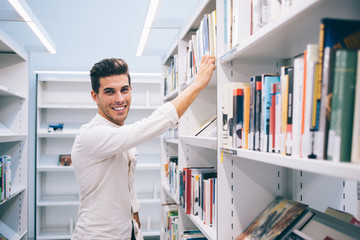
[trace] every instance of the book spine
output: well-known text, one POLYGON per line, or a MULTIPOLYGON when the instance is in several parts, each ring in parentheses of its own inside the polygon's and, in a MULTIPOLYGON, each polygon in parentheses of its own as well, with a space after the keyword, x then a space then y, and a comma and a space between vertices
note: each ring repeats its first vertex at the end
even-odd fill
POLYGON ((233 90, 233 111, 234 123, 233 138, 234 142, 233 143, 233 147, 237 148, 241 148, 242 144, 242 140, 243 136, 242 137, 243 125, 243 116, 244 112, 243 107, 244 107, 243 98, 243 90, 242 88, 238 88, 233 90))
POLYGON ((281 122, 282 110, 282 106, 281 99, 282 101, 281 90, 281 82, 277 82, 279 83, 276 83, 276 92, 275 99, 276 97, 275 108, 275 151, 276 153, 280 153, 281 145, 281 140, 280 142, 281 136, 281 122))
POLYGON ((276 131, 275 133, 276 119, 276 84, 278 83, 272 83, 270 89, 270 96, 271 100, 270 111, 270 119, 269 123, 270 127, 269 136, 269 151, 271 152, 275 152, 275 139, 276 131))
POLYGON ((292 150, 292 156, 299 157, 300 155, 301 130, 302 116, 303 93, 303 83, 304 75, 304 59, 303 57, 299 57, 294 60, 294 88, 293 93, 294 91, 293 100, 293 136, 292 141, 293 139, 292 150))
POLYGON ((294 76, 294 71, 292 67, 288 69, 288 92, 287 117, 287 121, 286 140, 285 144, 286 150, 286 155, 291 155, 292 153, 292 139, 293 135, 292 134, 293 128, 292 123, 293 125, 293 83, 294 79, 293 74, 294 76))
POLYGON ((336 50, 335 56, 334 85, 331 107, 332 110, 329 134, 328 153, 328 159, 335 161, 342 161, 346 162, 350 161, 351 153, 351 146, 353 122, 354 110, 355 89, 356 77, 357 55, 357 51, 339 49, 341 50, 336 50))
POLYGON ((281 127, 280 146, 280 153, 282 154, 286 154, 286 148, 285 146, 286 142, 287 122, 288 101, 288 84, 289 80, 288 71, 289 67, 287 66, 282 66, 281 69, 281 90, 282 102, 281 100, 282 107, 281 114, 282 112, 281 121, 281 127))
POLYGON ((305 101, 304 132, 302 138, 302 155, 305 157, 309 157, 311 154, 312 145, 313 141, 312 142, 311 122, 311 118, 312 100, 314 88, 315 69, 318 59, 318 44, 308 44, 307 49, 306 72, 306 88, 306 92, 305 101))
POLYGON ((261 133, 262 111, 262 87, 261 78, 260 76, 260 81, 256 81, 256 87, 255 106, 255 150, 261 151, 260 150, 261 137, 261 133))
POLYGON ((355 117, 354 115, 353 134, 352 144, 351 157, 351 162, 356 163, 360 163, 360 49, 358 52, 357 67, 357 71, 356 88, 355 93, 356 91, 355 104, 354 111, 355 117))
POLYGON ((244 108, 243 121, 243 132, 242 137, 243 141, 242 146, 244 149, 248 149, 248 143, 249 139, 248 138, 249 128, 249 124, 250 106, 250 87, 244 87, 244 97, 243 101, 244 103, 243 110, 244 108))
POLYGON ((315 134, 315 138, 314 153, 318 159, 326 159, 327 148, 328 140, 328 135, 330 120, 330 116, 329 105, 332 93, 333 85, 333 72, 334 68, 335 50, 329 46, 324 49, 324 55, 322 75, 322 79, 321 100, 320 112, 319 121, 319 126, 318 130, 315 134))
POLYGON ((255 130, 255 92, 256 90, 255 85, 255 81, 254 77, 251 78, 250 87, 250 107, 249 125, 248 144, 248 149, 253 150, 255 150, 255 140, 254 136, 255 130))

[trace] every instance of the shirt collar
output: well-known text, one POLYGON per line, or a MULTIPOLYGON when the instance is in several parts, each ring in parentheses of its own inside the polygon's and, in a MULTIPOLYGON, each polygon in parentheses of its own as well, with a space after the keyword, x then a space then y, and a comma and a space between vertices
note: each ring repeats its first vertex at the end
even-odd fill
POLYGON ((97 122, 98 123, 104 123, 109 125, 113 127, 120 127, 120 126, 110 121, 102 116, 98 113, 97 113, 95 117, 94 116, 93 121, 97 122))

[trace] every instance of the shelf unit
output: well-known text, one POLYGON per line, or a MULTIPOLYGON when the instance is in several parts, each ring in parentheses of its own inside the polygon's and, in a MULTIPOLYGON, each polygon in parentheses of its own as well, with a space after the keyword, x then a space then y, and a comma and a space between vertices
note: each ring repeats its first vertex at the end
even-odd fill
MULTIPOLYGON (((175 193, 170 191, 168 180, 165 176, 164 164, 168 161, 170 157, 178 156, 177 175, 176 179, 179 179, 179 170, 188 167, 212 167, 216 168, 217 162, 217 138, 195 137, 196 131, 209 119, 214 115, 216 115, 217 107, 216 91, 217 87, 216 72, 215 72, 208 86, 198 97, 182 117, 179 122, 178 131, 178 139, 173 139, 165 137, 162 138, 161 151, 162 166, 161 171, 162 183, 161 200, 162 204, 173 203, 179 204, 179 192, 177 188, 175 193)), ((186 68, 186 53, 190 38, 199 27, 204 15, 212 12, 216 7, 216 0, 202 0, 194 10, 192 14, 185 24, 180 30, 178 35, 171 46, 162 63, 162 72, 166 73, 174 56, 177 55, 178 67, 177 89, 161 99, 164 103, 172 100, 189 86, 194 78, 187 79, 186 68)), ((204 224, 200 217, 185 213, 182 207, 178 205, 178 231, 180 233, 186 230, 191 230, 200 229, 209 240, 215 240, 217 234, 215 229, 204 224)), ((167 239, 168 235, 165 233, 166 223, 163 222, 161 226, 161 239, 167 239)))
MULTIPOLYGON (((79 74, 70 72, 52 71, 38 71, 37 76, 37 126, 36 169, 37 175, 36 198, 36 239, 69 239, 77 220, 77 214, 79 203, 79 190, 77 186, 73 166, 58 166, 58 159, 60 154, 70 154, 74 139, 81 125, 90 121, 97 112, 97 107, 90 94, 91 90, 90 78, 87 73, 79 74), (65 124, 62 132, 48 132, 48 125, 55 122, 65 124)), ((142 206, 140 212, 140 219, 144 230, 144 236, 158 236, 160 227, 159 206, 159 201, 160 180, 159 176, 160 168, 160 138, 152 140, 137 147, 138 155, 138 162, 135 174, 135 187, 142 206)), ((159 79, 145 76, 140 77, 132 76, 132 104, 126 124, 134 122, 147 116, 160 105, 159 79)))
POLYGON ((9 197, 0 203, 0 232, 9 239, 22 239, 26 238, 28 221, 27 217, 28 201, 28 126, 28 53, 23 50, 16 42, 0 28, 0 140, 0 155, 11 155, 11 192, 9 197))
MULTIPOLYGON (((195 102, 179 122, 179 140, 163 139, 161 147, 162 160, 163 164, 172 156, 178 156, 178 169, 188 166, 203 165, 205 159, 210 159, 209 165, 217 167, 219 186, 217 196, 217 223, 216 230, 210 229, 205 226, 194 216, 186 216, 179 206, 179 231, 196 227, 209 239, 236 239, 240 234, 269 204, 276 196, 280 195, 307 204, 311 207, 323 212, 328 206, 349 212, 358 217, 360 216, 358 182, 360 182, 360 166, 355 164, 293 157, 272 153, 267 153, 227 147, 223 147, 221 143, 222 135, 219 131, 216 139, 201 139, 191 136, 193 131, 205 117, 210 117, 207 106, 200 108, 199 103, 195 102), (213 155, 216 155, 216 163, 212 163, 213 155)), ((279 73, 281 65, 292 64, 294 58, 303 53, 308 43, 318 43, 320 24, 320 19, 325 17, 355 19, 360 19, 360 2, 355 0, 342 1, 332 0, 312 0, 296 1, 290 9, 252 35, 249 30, 251 0, 240 1, 236 0, 240 15, 240 43, 227 51, 224 42, 225 27, 224 18, 225 5, 223 0, 214 1, 201 1, 198 7, 180 32, 162 63, 165 73, 173 55, 177 54, 179 63, 179 86, 185 86, 185 69, 186 37, 191 28, 196 30, 196 21, 202 17, 207 6, 216 2, 217 24, 217 69, 214 73, 216 84, 210 84, 209 89, 203 90, 209 93, 215 88, 216 101, 210 99, 208 103, 218 115, 218 129, 222 128, 222 87, 226 84, 232 82, 249 82, 252 76, 264 73, 279 73)), ((171 193, 165 177, 165 171, 162 166, 162 203, 174 202, 179 204, 177 191, 175 195, 171 193)), ((174 98, 182 91, 183 87, 179 87, 176 93, 162 98, 164 102, 169 101, 174 98)), ((165 227, 166 223, 162 223, 162 232, 165 227)), ((162 239, 166 239, 166 234, 162 234, 162 239)))

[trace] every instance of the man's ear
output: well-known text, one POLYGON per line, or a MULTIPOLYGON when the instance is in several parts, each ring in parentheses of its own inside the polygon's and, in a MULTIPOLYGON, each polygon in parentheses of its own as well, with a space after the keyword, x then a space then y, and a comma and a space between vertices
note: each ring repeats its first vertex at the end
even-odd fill
POLYGON ((91 92, 91 96, 94 101, 97 102, 97 96, 96 92, 92 90, 91 92))

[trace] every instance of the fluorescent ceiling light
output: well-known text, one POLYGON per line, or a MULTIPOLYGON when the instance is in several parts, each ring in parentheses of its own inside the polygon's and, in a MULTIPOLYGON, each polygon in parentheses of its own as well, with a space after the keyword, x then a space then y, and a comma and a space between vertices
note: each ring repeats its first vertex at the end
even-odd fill
POLYGON ((152 25, 159 5, 160 0, 151 0, 147 15, 144 25, 143 29, 139 43, 137 51, 136 56, 140 56, 142 55, 148 38, 150 31, 152 25))
MULTIPOLYGON (((20 4, 18 0, 8 0, 8 1, 13 7, 17 12, 25 21, 34 33, 36 35, 46 48, 51 54, 55 54, 56 52, 55 48, 53 45, 40 29, 39 27, 31 17, 25 9, 22 4, 20 4)), ((33 16, 34 18, 36 17, 34 16, 33 16)))

